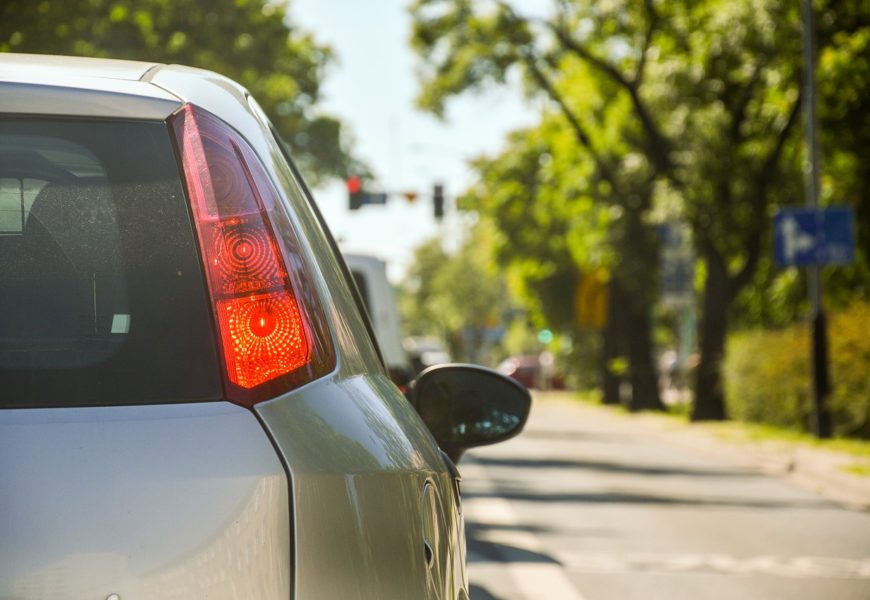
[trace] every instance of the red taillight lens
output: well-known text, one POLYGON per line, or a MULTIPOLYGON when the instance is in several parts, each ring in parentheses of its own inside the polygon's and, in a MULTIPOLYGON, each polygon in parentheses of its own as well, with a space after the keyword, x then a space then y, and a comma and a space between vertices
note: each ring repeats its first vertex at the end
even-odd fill
POLYGON ((213 115, 189 104, 170 118, 181 159, 216 319, 224 361, 228 398, 247 406, 307 382, 328 372, 334 365, 334 356, 321 310, 297 251, 299 245, 282 209, 276 192, 259 160, 241 136, 213 115))

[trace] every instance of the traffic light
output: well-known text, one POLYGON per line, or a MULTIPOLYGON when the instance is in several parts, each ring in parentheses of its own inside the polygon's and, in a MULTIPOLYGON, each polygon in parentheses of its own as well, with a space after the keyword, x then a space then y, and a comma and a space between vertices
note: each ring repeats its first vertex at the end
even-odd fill
POLYGON ((346 183, 349 196, 349 206, 350 210, 357 210, 362 206, 364 194, 362 190, 362 180, 358 177, 354 176, 347 179, 346 183))
POLYGON ((444 217, 444 188, 442 184, 435 184, 433 188, 433 201, 434 215, 435 219, 440 220, 444 217))
POLYGON ((376 193, 364 190, 362 178, 355 176, 351 176, 346 181, 349 199, 349 206, 350 210, 359 210, 363 205, 380 204, 382 205, 387 203, 388 194, 384 192, 376 193))

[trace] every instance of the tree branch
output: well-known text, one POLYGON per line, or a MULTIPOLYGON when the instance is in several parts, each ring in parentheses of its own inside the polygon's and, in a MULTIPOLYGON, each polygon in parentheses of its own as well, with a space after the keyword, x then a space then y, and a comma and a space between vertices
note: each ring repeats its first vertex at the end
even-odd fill
POLYGON ((645 33, 643 45, 632 83, 635 88, 639 88, 642 82, 645 69, 648 52, 652 42, 652 39, 658 27, 660 17, 653 4, 653 0, 644 0, 644 6, 648 19, 648 25, 645 33))
POLYGON ((747 257, 742 268, 733 276, 729 278, 729 286, 732 296, 737 294, 742 288, 750 282, 756 271, 761 254, 763 234, 769 224, 769 220, 766 210, 768 205, 767 198, 780 157, 791 132, 799 119, 802 95, 799 94, 792 108, 785 124, 778 135, 773 147, 764 160, 756 178, 756 185, 752 187, 755 200, 753 207, 753 222, 757 224, 754 234, 748 236, 747 257))
POLYGON ((550 22, 549 26, 564 48, 573 53, 599 71, 620 87, 626 90, 629 95, 636 114, 647 137, 646 154, 649 161, 661 173, 673 176, 675 167, 670 156, 671 143, 663 135, 652 117, 648 108, 640 96, 639 91, 633 81, 629 81, 623 73, 607 61, 596 56, 576 40, 567 31, 550 22))
POLYGON ((579 142, 591 155, 601 176, 616 190, 620 187, 614 174, 601 155, 596 150, 587 131, 550 80, 540 67, 536 59, 529 49, 521 51, 521 56, 530 73, 538 84, 559 107, 561 112, 567 120, 579 142))
POLYGON ((740 129, 746 119, 748 106, 752 99, 755 87, 759 80, 763 66, 762 62, 760 61, 755 63, 752 74, 749 81, 743 89, 742 89, 736 104, 730 112, 732 117, 731 123, 728 132, 730 140, 736 144, 740 142, 740 129))
POLYGON ((786 122, 779 134, 773 148, 762 163, 762 167, 756 180, 761 185, 767 185, 773 173, 777 166, 784 147, 792 130, 799 119, 802 103, 803 95, 800 91, 795 100, 786 122))

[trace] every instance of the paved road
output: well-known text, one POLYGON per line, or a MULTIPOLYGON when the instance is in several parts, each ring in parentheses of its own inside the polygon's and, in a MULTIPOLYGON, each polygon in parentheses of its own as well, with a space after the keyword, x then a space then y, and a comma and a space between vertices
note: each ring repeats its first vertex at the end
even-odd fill
POLYGON ((846 509, 783 480, 756 473, 699 450, 670 442, 666 436, 641 428, 629 421, 591 408, 563 402, 537 402, 525 433, 511 441, 471 452, 461 463, 468 535, 471 600, 766 599, 870 600, 870 514, 846 509))

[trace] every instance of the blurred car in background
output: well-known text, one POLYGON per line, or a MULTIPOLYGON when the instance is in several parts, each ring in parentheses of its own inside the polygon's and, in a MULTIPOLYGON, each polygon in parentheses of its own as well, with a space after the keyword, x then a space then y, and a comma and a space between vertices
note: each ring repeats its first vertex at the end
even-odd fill
POLYGON ((498 365, 496 370, 520 383, 530 389, 565 389, 565 381, 563 375, 555 370, 553 355, 547 352, 543 352, 540 354, 520 355, 507 358, 498 365))
POLYGON ((424 336, 414 336, 405 338, 403 342, 403 346, 409 358, 411 364, 415 372, 420 372, 431 366, 439 364, 450 363, 452 359, 443 342, 437 338, 424 336))
POLYGON ((522 355, 507 358, 497 366, 497 370, 503 374, 517 381, 528 388, 536 388, 540 387, 539 380, 540 367, 537 355, 522 355))
POLYGON ((530 402, 527 392, 494 371, 470 366, 436 366, 417 378, 409 400, 390 382, 352 279, 309 192, 266 116, 244 88, 217 74, 179 65, 0 53, 0 599, 185 598, 282 600, 387 599, 469 600, 457 469, 438 445, 457 459, 466 448, 505 440, 523 428, 530 402))
POLYGON ((413 377, 419 370, 414 371, 402 343, 401 322, 396 303, 394 291, 388 280, 385 260, 369 255, 350 253, 342 253, 363 301, 379 347, 387 366, 390 377, 397 386, 404 390, 413 377))

